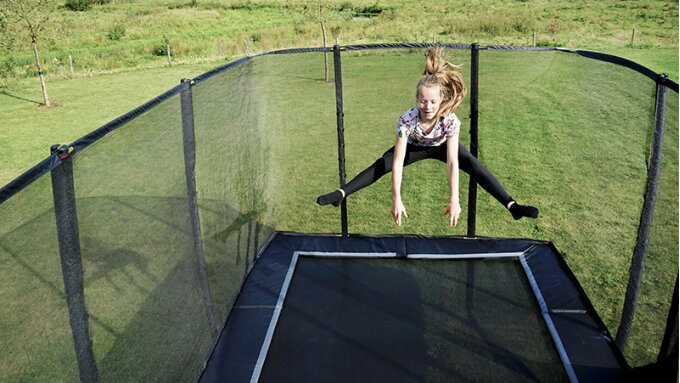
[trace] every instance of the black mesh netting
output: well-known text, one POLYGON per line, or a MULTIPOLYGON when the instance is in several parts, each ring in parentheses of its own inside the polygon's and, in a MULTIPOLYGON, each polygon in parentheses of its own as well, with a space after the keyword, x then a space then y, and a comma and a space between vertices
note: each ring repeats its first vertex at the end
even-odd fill
MULTIPOLYGON (((333 54, 328 53, 328 81, 323 51, 254 56, 204 77, 111 124, 108 134, 82 145, 71 158, 84 272, 84 288, 94 355, 102 381, 190 381, 197 378, 256 255, 274 231, 340 232, 340 212, 336 207, 316 205, 316 197, 339 187, 333 54), (187 107, 193 107, 195 145, 187 145, 187 107)), ((654 115, 655 81, 631 69, 561 51, 482 50, 479 57, 479 158, 518 202, 538 206, 540 219, 515 221, 499 203, 478 187, 477 235, 531 238, 555 242, 613 334, 618 326, 644 196, 654 115)), ((73 381, 79 378, 61 271, 49 169, 43 175, 0 204, 0 276, 4 283, 0 293, 0 381, 73 381)), ((414 48, 354 50, 341 53, 347 176, 350 180, 395 143, 395 119, 414 105, 415 86, 424 65, 423 49, 414 48)), ((638 311, 625 355, 633 366, 655 361, 677 272, 678 242, 678 94, 669 90, 662 170, 638 311)), ((430 159, 406 168, 401 193, 410 217, 401 228, 393 225, 390 175, 347 199, 351 233, 388 234, 465 235, 469 176, 461 172, 460 193, 463 216, 457 228, 450 229, 442 215, 449 193, 444 165, 430 159)), ((460 70, 470 88, 470 49, 445 49, 450 62, 463 65, 460 70)), ((462 123, 460 142, 469 148, 470 96, 456 112, 462 123)))
POLYGON ((625 354, 636 366, 656 362, 656 353, 662 340, 665 321, 671 302, 675 280, 678 274, 678 163, 678 94, 669 90, 666 113, 666 120, 661 169, 647 253, 638 306, 629 341, 634 348, 625 354))
MULTIPOLYGON (((2 312, 0 316, 0 342, 4 351, 0 354, 0 381, 78 381, 78 371, 71 333, 61 270, 50 179, 48 174, 30 184, 19 193, 0 205, 0 258, 0 275, 2 282, 0 297, 2 312), (45 366, 59 366, 59 368, 45 368, 45 366)), ((100 319, 93 314, 92 321, 96 322, 100 319)))
POLYGON ((101 320, 90 324, 95 353, 102 381, 188 380, 195 376, 201 365, 201 360, 209 350, 212 334, 206 311, 209 293, 202 286, 197 254, 193 248, 182 147, 183 137, 179 94, 171 98, 111 133, 74 156, 74 176, 81 245, 85 270, 85 293, 89 312, 101 320))

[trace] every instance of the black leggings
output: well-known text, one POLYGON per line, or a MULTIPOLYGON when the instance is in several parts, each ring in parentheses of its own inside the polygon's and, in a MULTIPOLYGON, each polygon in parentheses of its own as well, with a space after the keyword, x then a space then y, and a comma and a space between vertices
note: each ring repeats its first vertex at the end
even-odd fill
MULTIPOLYGON (((483 188, 504 206, 513 200, 493 175, 466 149, 461 145, 459 145, 458 152, 459 168, 467 173, 483 188)), ((347 196, 365 187, 370 185, 392 170, 392 166, 394 153, 394 145, 369 167, 363 171, 342 188, 347 196)), ((446 163, 447 155, 446 144, 431 147, 407 144, 406 152, 403 166, 407 166, 418 161, 429 158, 433 158, 446 163)))

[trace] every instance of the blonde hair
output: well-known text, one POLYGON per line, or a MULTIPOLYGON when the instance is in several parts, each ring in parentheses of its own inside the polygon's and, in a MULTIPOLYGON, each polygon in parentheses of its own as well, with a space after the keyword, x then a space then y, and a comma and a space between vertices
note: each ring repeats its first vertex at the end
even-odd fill
POLYGON ((442 57, 442 49, 439 47, 432 47, 425 53, 426 61, 423 75, 418 82, 416 90, 416 97, 419 90, 423 87, 440 87, 441 95, 443 100, 437 113, 435 118, 454 112, 467 94, 467 89, 465 85, 461 74, 455 70, 462 66, 451 64, 442 57))

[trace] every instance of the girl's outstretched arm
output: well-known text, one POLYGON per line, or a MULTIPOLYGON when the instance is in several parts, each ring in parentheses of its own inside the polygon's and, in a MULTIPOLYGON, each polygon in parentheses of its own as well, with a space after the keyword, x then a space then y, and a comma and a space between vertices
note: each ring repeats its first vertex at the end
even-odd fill
POLYGON ((456 226, 461 212, 461 209, 459 201, 459 175, 458 152, 458 134, 448 138, 446 142, 447 148, 447 170, 450 189, 450 198, 443 215, 450 214, 450 226, 456 226))
POLYGON ((392 195, 393 201, 392 210, 392 214, 396 224, 401 227, 401 216, 408 218, 407 214, 401 199, 401 186, 403 170, 403 166, 405 157, 407 142, 407 138, 403 137, 398 137, 396 140, 392 168, 392 195))

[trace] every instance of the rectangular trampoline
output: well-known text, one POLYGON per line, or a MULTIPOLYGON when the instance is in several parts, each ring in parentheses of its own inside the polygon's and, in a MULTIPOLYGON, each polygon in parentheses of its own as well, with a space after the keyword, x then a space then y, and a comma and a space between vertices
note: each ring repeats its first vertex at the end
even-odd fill
POLYGON ((552 244, 546 242, 516 239, 404 236, 344 236, 276 233, 262 250, 236 301, 200 381, 205 382, 470 382, 506 381, 511 382, 621 382, 628 367, 578 283, 552 244))

